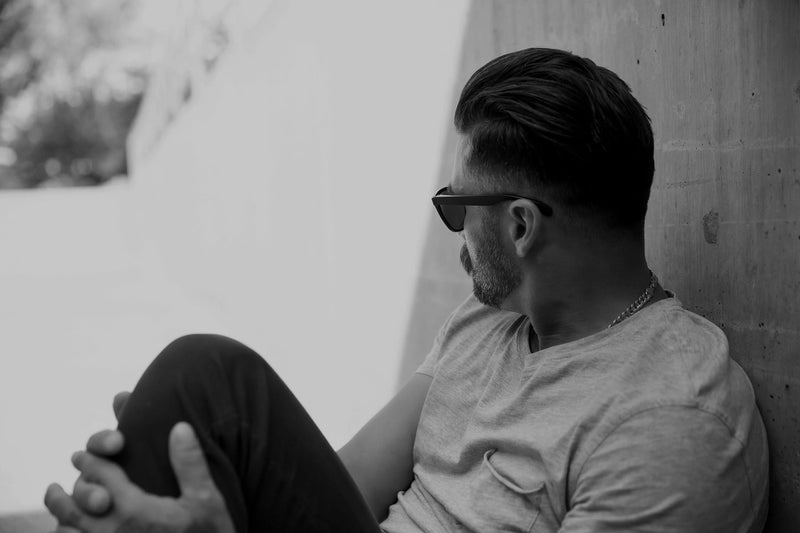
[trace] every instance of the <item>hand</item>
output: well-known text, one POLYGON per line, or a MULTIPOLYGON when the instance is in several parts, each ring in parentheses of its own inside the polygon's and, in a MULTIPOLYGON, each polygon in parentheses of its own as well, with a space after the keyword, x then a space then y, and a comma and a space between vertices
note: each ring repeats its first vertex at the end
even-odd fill
POLYGON ((48 487, 45 497, 45 504, 50 512, 59 520, 59 526, 55 533, 73 533, 77 531, 84 533, 234 533, 234 527, 223 498, 214 484, 209 472, 203 452, 191 426, 185 423, 178 423, 171 431, 169 439, 169 450, 170 460, 181 490, 181 498, 158 497, 146 493, 130 482, 122 469, 116 464, 87 452, 78 452, 73 455, 73 463, 85 479, 101 485, 107 489, 113 504, 110 512, 100 517, 88 514, 78 506, 75 499, 67 494, 59 485, 53 484, 48 487))
MULTIPOLYGON (((77 479, 73 489, 73 498, 83 511, 96 516, 101 516, 110 510, 113 502, 110 494, 106 488, 101 485, 90 482, 82 475, 77 479)), ((121 452, 124 445, 124 439, 121 432, 113 430, 103 430, 94 434, 89 438, 86 448, 88 452, 101 457, 111 457, 121 452)), ((131 393, 127 391, 123 391, 116 394, 113 399, 112 406, 116 420, 119 422, 123 409, 129 398, 131 393)))

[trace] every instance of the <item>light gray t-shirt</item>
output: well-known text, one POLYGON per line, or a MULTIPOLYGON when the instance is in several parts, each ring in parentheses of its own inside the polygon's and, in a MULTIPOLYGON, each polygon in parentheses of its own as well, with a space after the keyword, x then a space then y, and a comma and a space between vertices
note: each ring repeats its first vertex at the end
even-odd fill
POLYGON ((420 416, 414 447, 414 481, 401 493, 381 527, 389 533, 472 531, 477 532, 721 532, 760 532, 766 515, 768 456, 764 426, 755 405, 753 389, 741 367, 729 357, 725 334, 709 321, 682 308, 674 297, 651 304, 616 326, 582 339, 531 353, 528 343, 530 324, 527 317, 486 307, 471 297, 454 312, 442 328, 431 352, 417 372, 434 377, 420 416))

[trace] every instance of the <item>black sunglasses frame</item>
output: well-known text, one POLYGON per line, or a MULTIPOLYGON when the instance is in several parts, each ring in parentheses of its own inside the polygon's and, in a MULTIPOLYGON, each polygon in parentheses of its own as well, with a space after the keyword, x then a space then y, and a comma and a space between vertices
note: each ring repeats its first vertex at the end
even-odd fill
POLYGON ((465 206, 470 205, 494 205, 501 202, 522 199, 528 200, 533 202, 545 216, 550 216, 554 213, 552 207, 538 199, 510 194, 476 195, 461 195, 445 194, 449 187, 442 187, 432 198, 433 205, 443 222, 450 231, 457 232, 463 231, 463 228, 466 211, 465 206), (460 227, 453 226, 441 209, 442 205, 451 205, 462 206, 462 210, 460 227))

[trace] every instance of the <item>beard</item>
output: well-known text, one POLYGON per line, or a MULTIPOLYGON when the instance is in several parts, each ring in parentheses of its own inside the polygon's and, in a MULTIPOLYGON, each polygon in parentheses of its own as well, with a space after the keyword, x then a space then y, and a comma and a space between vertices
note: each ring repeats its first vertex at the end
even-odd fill
POLYGON ((521 275, 518 268, 507 255, 494 237, 495 232, 489 231, 490 236, 476 247, 474 262, 465 243, 462 247, 460 253, 460 258, 463 268, 473 279, 473 293, 478 301, 487 306, 499 308, 509 295, 521 282, 521 275))

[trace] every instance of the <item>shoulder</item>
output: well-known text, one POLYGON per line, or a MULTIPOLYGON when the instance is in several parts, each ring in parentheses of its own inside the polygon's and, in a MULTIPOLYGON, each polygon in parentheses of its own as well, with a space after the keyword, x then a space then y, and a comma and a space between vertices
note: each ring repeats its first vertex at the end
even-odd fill
POLYGON ((602 374, 604 384, 598 387, 598 400, 605 398, 610 408, 607 421, 614 425, 629 417, 644 413, 650 408, 667 405, 696 407, 701 412, 714 413, 741 437, 740 418, 754 409, 755 399, 749 380, 739 365, 730 358, 727 338, 720 328, 704 318, 683 308, 676 299, 660 302, 636 319, 622 324, 618 332, 611 333, 589 351, 589 356, 593 361, 598 372, 602 374))
POLYGON ((727 357, 729 348, 728 340, 724 332, 715 324, 702 316, 683 307, 677 299, 673 299, 672 305, 662 306, 662 326, 672 334, 673 346, 685 352, 696 353, 701 353, 705 355, 712 354, 722 357, 727 357))
POLYGON ((612 337, 613 341, 630 346, 634 349, 645 350, 657 353, 692 355, 700 354, 704 359, 711 355, 715 357, 727 357, 729 348, 727 337, 717 325, 705 318, 683 307, 680 301, 673 297, 656 303, 650 308, 644 309, 639 317, 635 316, 628 324, 622 323, 616 338, 612 337))
POLYGON ((443 360, 450 364, 454 359, 461 360, 473 353, 494 346, 499 346, 513 338, 516 330, 524 321, 524 315, 501 311, 481 304, 471 293, 451 314, 441 327, 428 354, 416 371, 432 377, 436 374, 443 360))
POLYGON ((663 405, 681 405, 695 408, 694 417, 713 416, 730 429, 736 439, 745 440, 756 416, 755 395, 749 379, 739 364, 730 357, 728 340, 724 332, 716 325, 705 318, 682 307, 676 299, 664 305, 646 320, 641 330, 622 340, 621 344, 631 346, 631 364, 620 375, 620 390, 627 394, 616 396, 629 401, 619 403, 616 413, 625 417, 633 415, 647 417, 643 409, 663 405))
POLYGON ((675 299, 659 303, 635 320, 622 324, 619 332, 607 334, 590 354, 595 385, 592 389, 591 423, 583 434, 583 442, 573 460, 569 486, 579 494, 578 487, 597 487, 596 480, 604 478, 603 486, 614 486, 605 477, 624 484, 618 489, 624 492, 635 486, 637 495, 656 494, 656 488, 701 498, 729 487, 738 498, 765 489, 767 455, 765 434, 751 384, 741 367, 729 357, 727 340, 720 328, 704 318, 683 308, 675 299), (647 485, 656 479, 662 480, 663 485, 647 485))

